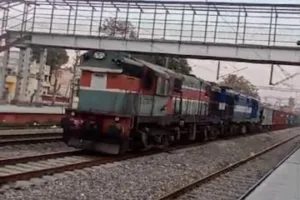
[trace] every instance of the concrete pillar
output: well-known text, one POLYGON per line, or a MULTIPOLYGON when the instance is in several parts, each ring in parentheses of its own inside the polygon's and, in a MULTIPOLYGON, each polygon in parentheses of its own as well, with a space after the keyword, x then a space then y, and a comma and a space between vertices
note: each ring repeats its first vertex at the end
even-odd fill
POLYGON ((42 100, 43 86, 44 81, 48 81, 46 80, 44 80, 44 74, 46 62, 47 56, 47 51, 46 49, 42 49, 40 53, 39 67, 39 71, 37 75, 37 80, 38 80, 36 93, 35 98, 35 103, 39 103, 38 104, 42 103, 42 100))
POLYGON ((78 68, 77 67, 80 63, 80 51, 78 50, 76 50, 76 55, 74 67, 74 72, 72 81, 71 86, 71 93, 70 98, 71 102, 70 103, 70 108, 75 109, 78 107, 79 99, 77 95, 80 83, 81 74, 81 70, 78 68))
POLYGON ((5 99, 6 85, 7 70, 9 59, 9 50, 5 51, 4 51, 2 63, 0 65, 0 99, 1 101, 5 101, 8 99, 5 99))
POLYGON ((19 61, 17 73, 17 79, 16 88, 15 101, 18 102, 29 102, 30 98, 30 94, 29 96, 28 91, 29 93, 28 88, 30 75, 30 71, 31 53, 31 48, 27 47, 22 47, 21 49, 20 47, 19 61))
POLYGON ((75 66, 74 69, 74 76, 72 81, 72 85, 71 100, 71 108, 73 109, 77 109, 78 107, 79 101, 79 97, 77 95, 79 89, 81 73, 82 73, 80 69, 75 66))

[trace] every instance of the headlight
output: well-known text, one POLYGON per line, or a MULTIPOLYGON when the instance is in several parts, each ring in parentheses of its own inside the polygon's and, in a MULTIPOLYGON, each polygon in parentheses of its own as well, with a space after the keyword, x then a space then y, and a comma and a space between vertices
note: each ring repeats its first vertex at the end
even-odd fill
POLYGON ((103 52, 95 52, 93 56, 96 60, 97 59, 101 60, 105 58, 105 53, 103 52))

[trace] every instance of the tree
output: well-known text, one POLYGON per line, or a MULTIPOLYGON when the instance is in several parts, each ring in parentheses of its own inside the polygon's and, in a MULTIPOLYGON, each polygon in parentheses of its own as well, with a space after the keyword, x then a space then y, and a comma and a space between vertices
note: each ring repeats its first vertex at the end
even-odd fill
MULTIPOLYGON (((62 65, 67 63, 69 59, 69 57, 65 49, 61 48, 47 48, 47 55, 46 64, 50 66, 50 68, 51 72, 57 70, 55 69, 59 69, 62 65)), ((40 53, 42 50, 42 48, 38 47, 34 47, 32 50, 32 60, 36 60, 38 64, 40 60, 40 53)))
MULTIPOLYGON (((134 26, 131 22, 127 21, 117 20, 114 18, 108 18, 106 19, 105 19, 101 27, 99 27, 99 32, 102 32, 108 36, 115 37, 136 38, 136 31, 134 26)), ((166 66, 167 59, 168 61, 167 67, 177 72, 185 74, 190 74, 191 70, 191 68, 185 58, 181 58, 169 57, 169 59, 168 60, 166 56, 158 55, 132 54, 134 58, 135 57, 150 62, 154 64, 162 66, 166 66)))
POLYGON ((248 80, 243 76, 238 76, 234 74, 229 74, 228 76, 224 77, 222 81, 221 80, 220 85, 228 86, 232 88, 238 92, 245 94, 250 95, 256 98, 259 98, 258 89, 248 80))
POLYGON ((115 18, 109 17, 111 18, 106 18, 103 23, 102 26, 99 26, 99 32, 103 32, 102 31, 108 36, 132 38, 136 38, 136 35, 135 28, 132 24, 132 23, 128 21, 116 20, 115 18))
MULTIPOLYGON (((59 70, 62 65, 67 63, 69 59, 69 57, 65 49, 61 48, 47 48, 47 52, 46 65, 49 65, 50 67, 50 81, 52 81, 54 74, 54 83, 52 84, 53 88, 52 99, 52 105, 55 103, 56 95, 59 90, 61 86, 61 85, 58 84, 59 70)), ((40 47, 34 47, 32 50, 32 60, 36 60, 39 64, 40 58, 40 53, 42 50, 42 48, 40 47)))

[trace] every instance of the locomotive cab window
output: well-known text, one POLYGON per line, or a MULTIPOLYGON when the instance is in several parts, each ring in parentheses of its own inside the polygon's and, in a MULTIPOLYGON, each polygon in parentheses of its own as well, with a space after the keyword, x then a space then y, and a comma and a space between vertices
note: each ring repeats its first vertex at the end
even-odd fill
POLYGON ((143 81, 143 85, 145 89, 150 89, 152 87, 154 79, 155 79, 155 75, 154 71, 150 70, 147 70, 145 74, 145 76, 142 81, 143 81))
POLYGON ((169 80, 165 79, 161 77, 158 77, 157 82, 156 94, 159 95, 167 96, 169 92, 169 80))
POLYGON ((174 83, 174 91, 177 92, 181 92, 182 88, 182 80, 175 78, 174 83))
POLYGON ((143 76, 143 68, 138 66, 134 66, 126 63, 122 63, 123 73, 124 75, 131 76, 137 78, 142 78, 143 76))
POLYGON ((91 59, 91 57, 90 52, 88 52, 84 54, 80 57, 80 64, 81 64, 91 59))

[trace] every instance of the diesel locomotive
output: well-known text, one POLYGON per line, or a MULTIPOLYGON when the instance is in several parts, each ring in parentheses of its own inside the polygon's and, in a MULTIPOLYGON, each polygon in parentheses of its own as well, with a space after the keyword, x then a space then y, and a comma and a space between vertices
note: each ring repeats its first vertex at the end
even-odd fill
POLYGON ((89 51, 82 55, 80 64, 78 67, 81 71, 80 85, 77 94, 79 98, 78 108, 66 110, 66 115, 61 122, 64 141, 70 146, 78 148, 111 154, 123 154, 130 150, 148 149, 154 146, 165 147, 184 140, 192 141, 199 140, 206 140, 238 134, 244 134, 267 130, 279 129, 298 124, 298 115, 273 110, 262 106, 258 99, 237 92, 230 88, 206 81, 200 78, 190 75, 184 75, 151 63, 133 57, 129 54, 121 52, 103 51, 89 51))

